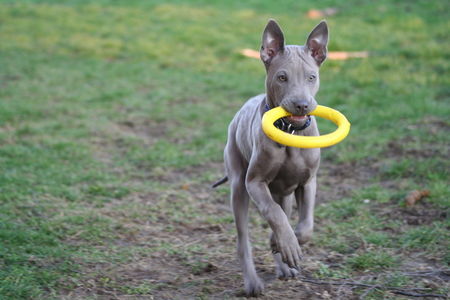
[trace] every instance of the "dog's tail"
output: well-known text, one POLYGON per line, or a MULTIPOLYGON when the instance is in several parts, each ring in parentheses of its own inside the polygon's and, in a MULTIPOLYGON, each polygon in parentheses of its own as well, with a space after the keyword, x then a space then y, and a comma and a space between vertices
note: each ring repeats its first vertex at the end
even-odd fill
POLYGON ((214 188, 228 181, 228 176, 226 176, 224 177, 212 185, 212 188, 214 188))

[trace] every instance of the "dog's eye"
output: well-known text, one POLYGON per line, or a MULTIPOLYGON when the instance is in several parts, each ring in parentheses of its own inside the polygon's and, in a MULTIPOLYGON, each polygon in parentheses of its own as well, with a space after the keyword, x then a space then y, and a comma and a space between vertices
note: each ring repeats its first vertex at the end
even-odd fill
POLYGON ((287 81, 287 76, 282 74, 283 75, 279 75, 278 78, 279 81, 283 82, 287 81))
POLYGON ((316 76, 312 74, 311 74, 308 79, 310 81, 314 81, 316 78, 316 76))

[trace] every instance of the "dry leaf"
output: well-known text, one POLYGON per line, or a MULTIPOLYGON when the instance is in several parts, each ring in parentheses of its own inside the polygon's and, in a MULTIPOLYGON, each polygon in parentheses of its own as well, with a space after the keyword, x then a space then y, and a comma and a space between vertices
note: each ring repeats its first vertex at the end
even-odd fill
POLYGON ((314 9, 310 9, 312 10, 309 10, 307 14, 308 18, 313 19, 317 19, 322 18, 324 17, 324 13, 323 15, 322 11, 314 9))
POLYGON ((311 19, 319 19, 336 14, 339 11, 335 8, 328 8, 321 10, 313 9, 309 10, 307 14, 307 17, 311 19))
POLYGON ((416 202, 420 200, 425 197, 429 196, 430 192, 427 190, 414 190, 409 193, 405 199, 405 202, 408 207, 410 207, 416 204, 416 202))
POLYGON ((257 51, 250 49, 244 49, 240 51, 241 54, 247 57, 254 58, 260 58, 260 53, 257 51))
POLYGON ((329 51, 328 54, 327 58, 331 60, 346 60, 350 58, 364 58, 368 57, 368 52, 366 51, 356 52, 336 51, 329 51))

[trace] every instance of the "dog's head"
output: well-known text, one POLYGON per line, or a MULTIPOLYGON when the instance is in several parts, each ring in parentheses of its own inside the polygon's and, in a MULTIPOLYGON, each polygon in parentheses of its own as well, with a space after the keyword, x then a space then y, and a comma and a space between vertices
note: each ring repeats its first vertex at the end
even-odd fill
POLYGON ((283 32, 278 24, 273 20, 269 20, 263 33, 260 54, 261 59, 265 65, 267 73, 266 82, 266 90, 269 103, 272 107, 281 106, 294 115, 288 121, 300 125, 306 121, 306 115, 315 109, 317 105, 315 96, 319 88, 319 68, 326 58, 327 54, 328 30, 327 24, 324 20, 316 26, 309 35, 304 46, 285 45, 283 32))

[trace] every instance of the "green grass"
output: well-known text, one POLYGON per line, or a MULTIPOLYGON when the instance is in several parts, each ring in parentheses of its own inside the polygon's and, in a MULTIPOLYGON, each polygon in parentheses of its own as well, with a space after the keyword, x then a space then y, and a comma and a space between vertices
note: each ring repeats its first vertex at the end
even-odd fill
MULTIPOLYGON (((306 18, 305 13, 312 8, 336 7, 340 12, 326 19, 331 30, 329 51, 370 51, 370 58, 344 61, 327 61, 321 69, 321 89, 317 97, 318 102, 342 111, 352 123, 351 133, 343 143, 323 151, 324 165, 345 169, 342 179, 352 179, 350 192, 317 206, 316 234, 310 252, 339 253, 339 267, 327 265, 325 257, 319 257, 314 274, 322 278, 358 278, 367 274, 379 274, 381 284, 408 285, 407 279, 422 283, 402 273, 414 260, 431 268, 448 268, 449 162, 449 73, 448 4, 444 1, 399 2, 395 1, 286 1, 281 4, 270 1, 61 1, 41 0, 14 1, 0 0, 0 277, 0 299, 49 299, 79 293, 80 298, 112 294, 163 297, 166 290, 175 290, 178 295, 209 298, 241 285, 237 270, 221 263, 234 259, 234 227, 231 213, 225 209, 228 190, 223 188, 211 193, 206 187, 222 174, 220 166, 228 122, 246 99, 263 91, 264 71, 261 62, 239 55, 242 48, 258 49, 262 30, 268 18, 276 18, 282 26, 289 44, 302 44, 317 21, 306 18), (404 206, 404 197, 414 189, 429 189, 430 196, 421 200, 412 209, 404 206), (163 272, 145 277, 140 274, 140 265, 163 272), (199 247, 199 242, 208 243, 209 247, 199 247), (211 261, 216 268, 207 270, 211 261)), ((267 230, 260 227, 265 223, 252 215, 256 251, 267 251, 267 230)), ((333 125, 320 119, 321 132, 333 131, 333 125)), ((376 291, 370 297, 387 297, 388 292, 376 291)), ((335 186, 320 186, 330 196, 335 186)), ((335 175, 325 171, 320 179, 335 175)))
POLYGON ((359 270, 377 270, 387 268, 391 268, 396 266, 396 259, 391 254, 382 252, 368 251, 364 253, 347 259, 347 263, 352 269, 359 270))

